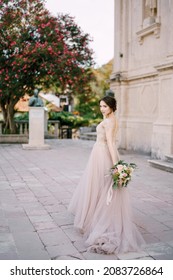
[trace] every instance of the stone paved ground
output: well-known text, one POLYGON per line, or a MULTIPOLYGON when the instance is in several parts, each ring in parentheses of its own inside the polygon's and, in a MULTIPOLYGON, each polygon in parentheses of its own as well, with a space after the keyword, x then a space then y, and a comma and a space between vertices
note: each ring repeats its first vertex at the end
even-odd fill
POLYGON ((87 252, 82 238, 73 228, 73 216, 67 212, 67 206, 77 183, 85 167, 92 147, 94 142, 81 140, 47 140, 46 142, 51 145, 51 150, 24 150, 21 145, 12 145, 0 144, 0 260, 11 259, 18 260, 35 260, 62 259, 66 260, 75 259, 98 260, 103 259, 107 260, 122 259, 169 259, 173 260, 173 174, 150 167, 147 161, 149 157, 145 155, 141 155, 134 153, 121 152, 122 158, 137 163, 138 167, 134 174, 133 179, 129 187, 133 203, 135 220, 147 243, 146 247, 141 250, 141 252, 115 255, 100 255, 87 252))

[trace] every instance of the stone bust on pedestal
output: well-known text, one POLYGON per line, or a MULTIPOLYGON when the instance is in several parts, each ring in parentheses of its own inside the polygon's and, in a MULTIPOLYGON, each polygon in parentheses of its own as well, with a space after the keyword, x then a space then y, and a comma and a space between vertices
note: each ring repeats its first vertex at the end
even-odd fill
POLYGON ((28 105, 32 107, 43 107, 44 105, 44 104, 41 98, 39 98, 38 93, 39 93, 38 89, 34 89, 34 96, 32 96, 29 100, 29 101, 28 105))
POLYGON ((50 147, 50 145, 44 143, 44 138, 45 126, 47 126, 47 124, 45 124, 45 111, 44 104, 41 98, 38 97, 39 89, 34 89, 34 96, 33 96, 30 98, 28 103, 29 107, 29 143, 27 144, 23 144, 23 148, 26 149, 49 149, 50 147))

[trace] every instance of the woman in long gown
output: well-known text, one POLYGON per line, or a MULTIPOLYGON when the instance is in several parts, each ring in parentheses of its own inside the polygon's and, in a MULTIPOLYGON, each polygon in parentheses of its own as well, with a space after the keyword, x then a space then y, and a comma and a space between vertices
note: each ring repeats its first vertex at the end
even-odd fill
POLYGON ((112 179, 109 175, 110 168, 119 161, 119 155, 116 146, 116 135, 118 127, 116 118, 114 113, 116 109, 116 101, 114 97, 106 96, 100 100, 100 109, 103 116, 103 120, 97 127, 97 139, 92 150, 87 166, 71 200, 68 210, 75 215, 74 222, 74 227, 84 234, 86 240, 85 242, 89 250, 94 252, 107 254, 133 251, 137 251, 144 242, 142 237, 132 220, 131 207, 129 199, 128 188, 122 187, 112 191, 112 179), (109 197, 111 192, 111 198, 109 197))

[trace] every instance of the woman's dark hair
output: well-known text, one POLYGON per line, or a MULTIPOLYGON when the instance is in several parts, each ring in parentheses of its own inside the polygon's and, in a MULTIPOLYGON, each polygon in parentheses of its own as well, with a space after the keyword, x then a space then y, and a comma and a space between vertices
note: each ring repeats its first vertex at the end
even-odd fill
POLYGON ((117 107, 117 103, 115 98, 110 96, 104 96, 101 100, 100 98, 99 104, 102 100, 103 101, 113 110, 114 113, 116 111, 117 107))

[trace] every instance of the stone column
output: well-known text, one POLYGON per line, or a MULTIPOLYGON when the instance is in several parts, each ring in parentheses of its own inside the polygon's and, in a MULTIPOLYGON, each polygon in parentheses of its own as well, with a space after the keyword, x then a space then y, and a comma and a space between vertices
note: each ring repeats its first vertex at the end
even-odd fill
POLYGON ((115 0, 114 5, 115 12, 114 27, 114 57, 113 74, 116 73, 114 74, 125 71, 126 73, 127 69, 127 51, 128 31, 128 17, 129 1, 125 0, 115 0))
POLYGON ((120 72, 121 70, 121 60, 120 53, 122 52, 121 48, 122 28, 122 0, 115 0, 114 3, 114 11, 115 15, 114 20, 114 60, 113 73, 120 72))
POLYGON ((128 71, 128 38, 129 20, 129 9, 131 8, 129 5, 129 0, 123 0, 121 6, 122 4, 122 31, 121 38, 122 36, 121 43, 121 48, 119 56, 120 56, 121 69, 120 70, 122 73, 122 75, 128 71))
POLYGON ((45 111, 44 107, 29 107, 29 143, 27 144, 23 144, 23 148, 26 149, 49 149, 50 147, 50 146, 45 144, 44 142, 45 126, 45 111))

